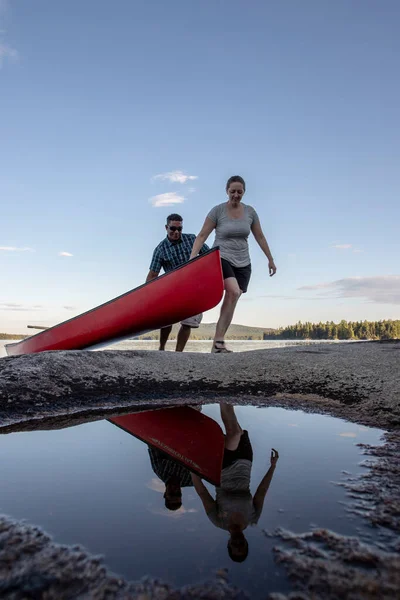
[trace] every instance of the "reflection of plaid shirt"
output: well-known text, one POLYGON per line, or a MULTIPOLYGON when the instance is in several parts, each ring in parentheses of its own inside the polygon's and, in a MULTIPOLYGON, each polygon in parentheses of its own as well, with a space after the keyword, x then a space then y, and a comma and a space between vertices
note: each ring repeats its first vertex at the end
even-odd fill
MULTIPOLYGON (((167 236, 156 248, 155 248, 150 266, 150 270, 158 274, 162 267, 166 273, 180 266, 189 261, 194 242, 197 237, 193 234, 184 234, 182 233, 179 241, 175 242, 171 242, 167 236)), ((200 255, 206 252, 210 249, 205 243, 200 250, 200 255)))
POLYGON ((181 487, 187 487, 193 485, 190 471, 185 467, 174 460, 163 452, 153 447, 148 447, 149 454, 152 468, 155 474, 166 484, 173 475, 177 476, 179 478, 181 487))

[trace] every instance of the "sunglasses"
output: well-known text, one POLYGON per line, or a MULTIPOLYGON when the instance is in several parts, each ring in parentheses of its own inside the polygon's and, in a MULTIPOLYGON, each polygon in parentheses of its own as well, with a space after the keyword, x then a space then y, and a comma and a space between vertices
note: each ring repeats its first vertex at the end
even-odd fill
POLYGON ((179 231, 177 232, 181 232, 183 228, 181 227, 183 226, 169 226, 169 230, 172 232, 179 231))

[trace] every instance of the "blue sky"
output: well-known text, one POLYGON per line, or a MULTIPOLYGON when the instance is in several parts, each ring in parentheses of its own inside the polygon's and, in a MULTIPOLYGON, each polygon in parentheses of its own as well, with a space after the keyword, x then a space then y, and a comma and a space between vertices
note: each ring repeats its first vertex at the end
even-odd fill
MULTIPOLYGON (((309 0, 255 1, 233 0, 118 0, 113 3, 101 0, 0 0, 0 331, 24 333, 26 323, 54 324, 141 284, 147 275, 153 248, 163 238, 165 216, 175 210, 183 215, 185 231, 197 234, 210 207, 225 200, 224 183, 231 174, 241 174, 247 181, 245 201, 256 208, 277 264, 278 274, 269 279, 267 260, 252 240, 253 279, 247 295, 240 300, 234 322, 269 327, 305 320, 400 318, 399 220, 400 126, 399 38, 400 4, 397 0, 309 0)), ((216 321, 218 310, 208 312, 204 321, 216 321)))

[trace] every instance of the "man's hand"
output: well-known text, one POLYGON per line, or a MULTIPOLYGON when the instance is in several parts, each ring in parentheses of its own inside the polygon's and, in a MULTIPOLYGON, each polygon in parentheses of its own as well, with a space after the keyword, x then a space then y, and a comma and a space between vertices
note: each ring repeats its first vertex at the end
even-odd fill
POLYGON ((269 273, 271 277, 276 274, 277 268, 273 260, 271 261, 269 261, 269 273))
POLYGON ((148 274, 146 279, 146 283, 158 277, 158 273, 154 272, 155 271, 150 270, 148 274))
POLYGON ((271 459, 270 457, 271 466, 275 467, 279 458, 279 454, 278 451, 272 448, 271 453, 271 459))

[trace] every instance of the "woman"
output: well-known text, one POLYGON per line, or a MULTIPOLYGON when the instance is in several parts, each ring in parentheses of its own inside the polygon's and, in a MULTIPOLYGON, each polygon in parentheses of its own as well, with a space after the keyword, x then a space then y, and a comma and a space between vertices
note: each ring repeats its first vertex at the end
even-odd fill
POLYGON ((191 476, 194 487, 201 500, 208 517, 214 525, 229 532, 228 552, 231 559, 237 562, 243 562, 248 556, 248 543, 245 537, 244 532, 248 526, 257 524, 261 515, 265 498, 271 483, 280 454, 275 449, 271 449, 270 466, 260 483, 253 497, 250 488, 250 483, 253 460, 253 452, 248 432, 242 429, 236 417, 233 405, 221 403, 220 407, 222 420, 226 431, 220 486, 216 488, 215 501, 199 477, 192 472, 191 476))
POLYGON ((244 179, 239 176, 233 176, 227 181, 226 190, 228 197, 228 201, 216 206, 211 210, 206 218, 203 226, 195 241, 190 258, 195 258, 212 231, 216 230, 214 246, 219 246, 224 280, 225 294, 214 338, 212 352, 221 353, 232 352, 225 347, 225 335, 231 323, 237 302, 241 295, 247 291, 251 273, 251 264, 248 246, 248 237, 251 231, 257 242, 268 259, 270 277, 276 273, 276 267, 266 239, 263 233, 257 213, 252 207, 242 202, 246 187, 244 179))

